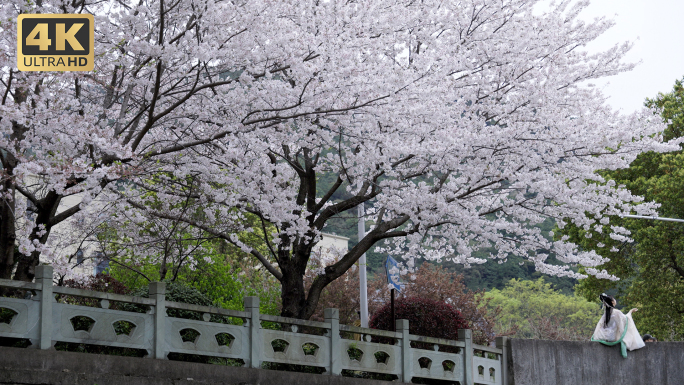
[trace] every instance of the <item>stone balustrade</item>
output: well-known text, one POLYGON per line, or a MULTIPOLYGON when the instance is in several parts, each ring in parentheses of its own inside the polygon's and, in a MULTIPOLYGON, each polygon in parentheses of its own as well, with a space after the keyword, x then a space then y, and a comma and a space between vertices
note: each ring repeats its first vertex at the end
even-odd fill
POLYGON ((45 350, 53 347, 58 341, 146 350, 148 358, 165 359, 169 353, 181 353, 241 360, 246 367, 261 368, 264 362, 322 367, 327 375, 340 376, 345 370, 396 375, 401 382, 409 382, 415 377, 439 380, 456 381, 463 385, 506 385, 507 339, 498 337, 496 348, 472 344, 471 330, 459 330, 459 341, 420 336, 410 334, 408 320, 396 320, 396 332, 340 325, 338 309, 325 309, 325 323, 260 314, 258 297, 244 298, 244 311, 240 311, 166 301, 164 283, 154 282, 149 285, 149 298, 138 297, 53 286, 53 272, 51 266, 37 266, 35 283, 0 280, 0 287, 25 290, 36 294, 27 299, 0 297, 0 310, 5 316, 0 319, 0 336, 30 340, 33 347, 45 350), (99 308, 58 302, 54 299, 57 294, 99 300, 99 308), (186 310, 202 314, 202 321, 167 316, 166 309, 186 310), (110 309, 110 302, 137 305, 146 312, 125 311, 110 309), (218 318, 231 321, 211 322, 218 318))

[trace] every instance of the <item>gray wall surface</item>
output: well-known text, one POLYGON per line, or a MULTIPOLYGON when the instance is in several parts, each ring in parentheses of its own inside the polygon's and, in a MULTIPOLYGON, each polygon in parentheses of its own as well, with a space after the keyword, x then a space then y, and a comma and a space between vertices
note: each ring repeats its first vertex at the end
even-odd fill
MULTIPOLYGON (((145 358, 124 357, 45 350, 0 347, 0 384, 5 385, 193 385, 208 384, 229 385, 388 385, 388 382, 335 376, 276 371, 183 362, 145 358)), ((401 384, 396 381, 391 384, 401 384)))
MULTIPOLYGON (((229 385, 389 385, 387 382, 323 375, 283 372, 142 358, 123 357, 32 349, 24 349, 0 347, 0 385, 191 385, 208 384, 229 385)), ((629 352, 627 359, 621 356, 618 347, 609 347, 593 342, 575 342, 513 339, 509 346, 509 385, 684 385, 684 343, 666 342, 648 343, 645 348, 629 352)))
POLYGON ((665 342, 647 343, 644 348, 629 352, 627 358, 622 357, 618 346, 608 347, 596 342, 528 340, 512 339, 510 343, 509 376, 509 384, 524 385, 684 385, 684 342, 665 342))

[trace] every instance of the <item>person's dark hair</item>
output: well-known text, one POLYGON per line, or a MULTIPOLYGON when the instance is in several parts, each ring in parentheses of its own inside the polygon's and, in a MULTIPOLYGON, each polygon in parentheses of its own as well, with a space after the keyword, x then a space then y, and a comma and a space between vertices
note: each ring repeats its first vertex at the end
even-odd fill
POLYGON ((602 293, 599 297, 602 303, 602 305, 605 309, 605 326, 607 326, 610 320, 612 312, 612 310, 614 306, 613 304, 615 299, 611 296, 604 293, 602 293))
POLYGON ((654 342, 658 340, 650 334, 646 334, 642 336, 642 340, 645 342, 649 341, 654 342))

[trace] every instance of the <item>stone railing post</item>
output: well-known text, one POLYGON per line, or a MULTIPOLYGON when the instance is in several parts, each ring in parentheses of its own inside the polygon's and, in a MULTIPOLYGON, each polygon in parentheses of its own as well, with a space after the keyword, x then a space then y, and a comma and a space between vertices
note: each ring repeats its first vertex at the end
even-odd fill
POLYGON ((249 367, 254 368, 261 368, 262 346, 260 313, 259 304, 260 306, 259 298, 254 296, 244 297, 244 307, 246 312, 250 313, 250 317, 248 321, 249 347, 249 367))
POLYGON ((409 321, 405 319, 400 319, 395 321, 396 331, 401 334, 399 341, 401 349, 401 375, 399 376, 399 380, 406 383, 410 383, 412 378, 412 366, 411 347, 409 335, 409 321))
POLYGON ((464 381, 464 385, 474 385, 473 374, 473 358, 474 354, 472 340, 472 331, 469 329, 458 329, 458 337, 459 341, 463 341, 465 343, 464 352, 464 371, 463 375, 464 381))
POLYGON ((508 337, 496 337, 496 347, 502 350, 501 361, 501 366, 500 373, 502 380, 501 385, 508 385, 508 359, 509 361, 508 353, 509 345, 510 341, 508 337))
POLYGON ((39 348, 43 350, 52 348, 53 320, 52 307, 55 300, 53 293, 53 267, 46 265, 40 265, 36 267, 35 274, 36 283, 42 283, 42 288, 40 296, 40 331, 39 348))
POLYGON ((165 282, 149 282, 149 297, 155 300, 154 319, 154 358, 159 359, 166 359, 165 339, 166 331, 165 332, 166 320, 165 291, 165 282))
POLYGON ((341 375, 341 360, 342 350, 339 326, 339 310, 334 308, 326 308, 324 311, 325 322, 330 324, 330 363, 329 374, 337 376, 341 375))

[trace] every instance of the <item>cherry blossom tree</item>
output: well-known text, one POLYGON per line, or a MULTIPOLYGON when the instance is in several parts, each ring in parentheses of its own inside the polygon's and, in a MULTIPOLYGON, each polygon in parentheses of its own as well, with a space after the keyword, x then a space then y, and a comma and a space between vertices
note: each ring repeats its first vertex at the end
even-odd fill
MULTIPOLYGON (((587 54, 582 48, 611 24, 601 19, 587 24, 576 17, 586 3, 561 2, 545 13, 537 13, 534 1, 474 1, 468 4, 430 1, 418 3, 376 2, 369 4, 322 3, 316 6, 341 17, 325 18, 322 11, 306 19, 313 23, 322 18, 318 31, 343 31, 346 25, 356 25, 354 36, 359 38, 335 60, 356 61, 354 71, 340 78, 312 77, 309 88, 336 81, 345 84, 357 73, 364 73, 368 83, 351 94, 377 101, 351 111, 341 111, 324 116, 303 116, 237 135, 220 143, 220 149, 205 148, 173 164, 176 178, 192 176, 207 188, 196 199, 204 207, 211 207, 212 214, 199 220, 185 217, 186 221, 239 244, 218 222, 233 214, 233 208, 254 214, 278 230, 264 241, 270 246, 267 255, 251 251, 282 284, 283 315, 306 318, 312 314, 322 289, 349 269, 361 254, 377 244, 406 260, 406 268, 411 271, 416 257, 468 264, 486 262, 470 256, 474 250, 492 246, 498 251, 490 256, 503 262, 511 252, 529 258, 542 273, 581 277, 568 267, 581 264, 589 274, 604 278, 615 278, 598 268, 605 260, 592 251, 582 251, 564 240, 552 243, 532 225, 552 216, 561 225, 570 222, 598 232, 609 216, 631 211, 648 212, 654 207, 601 177, 594 170, 626 167, 639 152, 674 150, 674 143, 662 144, 658 134, 664 128, 650 110, 624 117, 607 107, 600 92, 587 82, 631 68, 619 62, 629 43, 598 54, 587 54), (354 215, 358 204, 368 204, 366 219, 372 223, 371 229, 357 245, 320 271, 307 291, 302 281, 312 249, 328 221, 339 215, 354 215), (321 190, 318 181, 333 174, 337 181, 321 190), (550 252, 567 265, 560 266, 544 263, 550 252)), ((167 186, 168 201, 182 194, 183 187, 169 178, 167 186)), ((182 217, 170 207, 156 215, 177 219, 182 217)), ((625 238, 629 232, 614 226, 612 237, 625 238)))
POLYGON ((349 24, 343 13, 349 6, 292 1, 262 2, 200 0, 98 1, 39 0, 35 2, 12 0, 0 4, 0 62, 2 86, 0 109, 0 152, 2 163, 2 225, 0 232, 0 277, 31 280, 40 258, 52 260, 50 242, 54 227, 65 221, 79 222, 102 210, 98 207, 87 210, 115 180, 133 184, 174 167, 173 163, 195 154, 222 153, 222 141, 231 141, 248 132, 305 118, 314 120, 331 114, 341 114, 380 102, 389 92, 364 94, 363 89, 374 87, 368 77, 382 79, 387 65, 373 65, 386 59, 376 56, 349 58, 342 53, 369 40, 370 23, 359 36, 358 25, 349 24), (16 68, 16 17, 22 13, 89 13, 95 15, 95 72, 19 72, 16 68), (78 195, 77 203, 68 204, 69 197, 78 195), (366 69, 356 66, 365 60, 366 69))
MULTIPOLYGON (((308 319, 314 311, 322 289, 347 271, 363 253, 375 246, 404 259, 407 272, 413 269, 415 258, 450 260, 467 265, 486 261, 470 256, 474 250, 494 247, 490 259, 503 261, 512 253, 529 258, 542 273, 579 277, 568 267, 581 264, 591 276, 615 278, 599 267, 606 260, 592 251, 581 251, 566 239, 552 243, 533 225, 549 218, 601 232, 610 215, 652 213, 654 206, 602 177, 595 170, 625 168, 641 151, 675 151, 676 142, 663 143, 660 133, 665 127, 651 110, 626 116, 612 110, 590 81, 631 69, 621 59, 631 46, 627 43, 590 55, 584 47, 612 25, 602 18, 586 23, 577 17, 588 1, 560 1, 544 11, 535 0, 409 1, 271 1, 163 0, 120 2, 44 2, 29 10, 19 1, 2 6, 2 34, 5 95, 1 122, 7 202, 18 193, 39 208, 37 218, 17 240, 23 256, 18 267, 34 266, 55 221, 84 210, 91 196, 117 197, 116 207, 131 207, 165 220, 180 221, 249 251, 282 285, 282 315, 308 319), (96 15, 96 70, 92 73, 37 74, 13 72, 14 19, 19 12, 89 12, 96 15), (302 283, 309 258, 327 223, 337 216, 354 215, 359 204, 365 204, 370 230, 354 247, 320 270, 307 291, 302 283), (265 232, 266 254, 241 243, 235 234, 246 212, 258 217, 262 227, 275 226, 275 232, 265 232), (61 212, 47 203, 78 192, 86 196, 85 203, 61 212), (42 194, 26 185, 30 175, 39 175, 42 194), (179 209, 176 202, 190 199, 196 210, 179 209), (544 262, 552 251, 564 266, 544 262), (151 191, 162 205, 147 205, 151 191), (332 185, 318 183, 332 176, 332 185)), ((613 226, 612 237, 626 238, 627 230, 613 226)))

